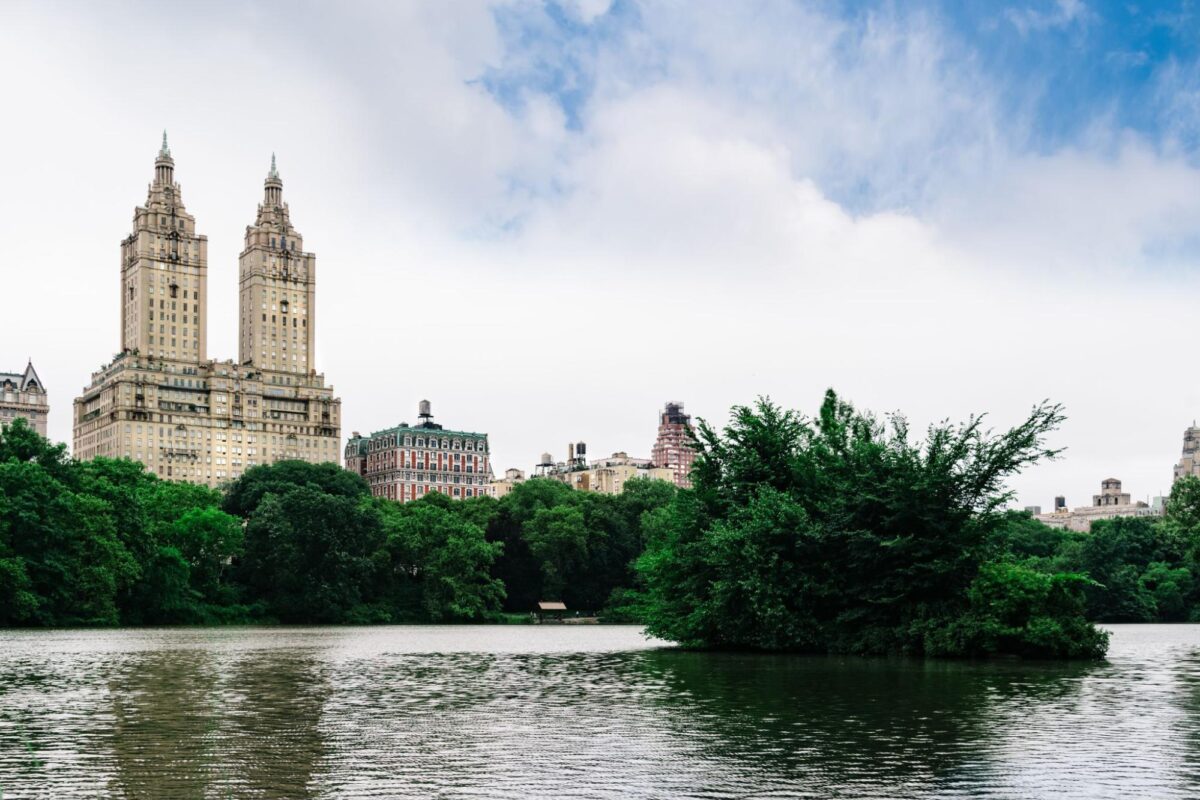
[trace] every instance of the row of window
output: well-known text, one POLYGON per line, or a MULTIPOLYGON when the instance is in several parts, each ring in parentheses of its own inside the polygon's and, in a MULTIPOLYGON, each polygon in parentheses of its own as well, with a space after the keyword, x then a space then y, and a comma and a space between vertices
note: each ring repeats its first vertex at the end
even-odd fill
POLYGON ((397 491, 398 487, 394 486, 372 487, 372 494, 377 497, 385 497, 390 499, 403 501, 413 499, 418 496, 436 492, 444 493, 457 498, 481 497, 490 493, 487 489, 481 488, 477 489, 456 487, 420 486, 414 486, 409 493, 397 491))
MULTIPOLYGON (((425 437, 419 436, 415 437, 407 435, 403 437, 403 446, 447 450, 461 450, 486 452, 486 440, 477 441, 474 439, 444 438, 440 439, 429 437, 427 446, 425 437)), ((391 435, 386 437, 371 440, 368 449, 372 452, 393 448, 397 446, 398 436, 391 435)), ((347 453, 351 454, 352 446, 347 448, 347 453)))

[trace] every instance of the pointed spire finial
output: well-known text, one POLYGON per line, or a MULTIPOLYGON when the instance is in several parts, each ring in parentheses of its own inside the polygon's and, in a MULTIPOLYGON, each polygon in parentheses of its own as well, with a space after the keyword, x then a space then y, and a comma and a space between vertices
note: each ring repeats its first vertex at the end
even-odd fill
POLYGON ((160 151, 160 156, 170 156, 170 151, 168 143, 167 131, 164 128, 163 134, 162 145, 160 151))
POLYGON ((279 179, 279 176, 276 165, 276 157, 274 152, 272 153, 270 170, 267 178, 274 179, 279 179))

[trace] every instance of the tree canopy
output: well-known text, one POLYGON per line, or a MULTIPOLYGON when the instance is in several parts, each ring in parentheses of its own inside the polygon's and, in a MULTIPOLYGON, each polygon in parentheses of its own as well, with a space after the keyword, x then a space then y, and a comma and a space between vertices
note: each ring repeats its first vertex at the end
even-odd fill
POLYGON ((1055 455, 1044 439, 1063 420, 1060 407, 1042 403, 1019 426, 998 435, 984 429, 982 416, 960 424, 941 423, 930 427, 923 441, 913 442, 906 419, 896 414, 883 421, 859 411, 829 391, 816 418, 809 419, 762 399, 752 407, 735 407, 730 423, 720 432, 701 421, 697 434, 698 456, 692 472, 694 492, 680 493, 671 505, 650 515, 648 546, 637 565, 646 584, 645 613, 650 633, 691 646, 827 652, 968 655, 1005 652, 1049 656, 1100 656, 1107 638, 1081 617, 1084 576, 1059 574, 1044 586, 1041 577, 994 564, 993 533, 1004 519, 1001 508, 1011 499, 1004 482, 1022 468, 1055 455), (1007 582, 1025 601, 1001 607, 1007 582))

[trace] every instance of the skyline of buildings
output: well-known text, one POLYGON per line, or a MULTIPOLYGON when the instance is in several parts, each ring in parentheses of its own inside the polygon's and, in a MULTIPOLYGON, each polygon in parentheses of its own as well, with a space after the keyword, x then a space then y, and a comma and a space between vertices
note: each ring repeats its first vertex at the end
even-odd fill
POLYGON ((609 494, 619 494, 624 488, 626 481, 637 478, 655 479, 674 482, 674 470, 654 464, 650 459, 630 457, 625 451, 618 451, 607 457, 588 462, 586 444, 582 442, 568 443, 567 460, 553 463, 549 453, 544 453, 534 476, 559 481, 577 490, 609 494))
MULTIPOLYGON (((72 453, 83 460, 98 455, 133 457, 161 476, 215 485, 237 477, 248 467, 285 458, 338 461, 341 402, 315 369, 316 301, 316 255, 305 250, 282 195, 283 185, 273 154, 254 224, 246 227, 244 248, 239 257, 239 359, 220 361, 208 359, 207 236, 199 233, 174 178, 174 161, 164 132, 145 206, 135 207, 132 233, 121 242, 121 351, 93 377, 75 403, 72 453)), ((682 402, 665 403, 649 459, 633 458, 625 450, 590 465, 573 455, 556 477, 584 488, 618 487, 635 474, 650 475, 689 487, 688 471, 696 454, 687 446, 690 421, 682 402)), ((0 424, 23 415, 44 435, 49 411, 45 391, 30 362, 25 373, 0 373, 4 391, 0 398, 0 424)), ((1200 474, 1200 430, 1194 424, 1185 431, 1183 453, 1174 475, 1200 474)), ((487 477, 491 478, 490 445, 486 445, 487 477)), ((412 496, 412 482, 401 490, 412 496)))
POLYGON ((1054 511, 1045 514, 1032 513, 1033 517, 1046 525, 1084 533, 1089 532, 1093 523, 1098 520, 1125 517, 1160 516, 1165 512, 1164 498, 1158 496, 1151 504, 1141 501, 1133 501, 1130 494, 1122 490, 1122 481, 1112 477, 1102 480, 1100 492, 1092 496, 1092 504, 1068 509, 1064 498, 1056 497, 1054 511))
POLYGON ((245 228, 245 246, 239 258, 239 360, 210 360, 207 351, 207 237, 197 232, 195 218, 185 210, 180 184, 174 181, 174 163, 165 131, 144 206, 135 207, 132 232, 121 241, 120 275, 121 329, 119 353, 97 371, 74 402, 73 455, 84 460, 99 456, 132 458, 160 477, 216 486, 240 476, 246 468, 286 458, 312 462, 337 461, 340 450, 340 401, 314 366, 316 256, 302 249, 303 239, 291 224, 289 207, 282 199, 282 183, 273 155, 254 223, 245 228))

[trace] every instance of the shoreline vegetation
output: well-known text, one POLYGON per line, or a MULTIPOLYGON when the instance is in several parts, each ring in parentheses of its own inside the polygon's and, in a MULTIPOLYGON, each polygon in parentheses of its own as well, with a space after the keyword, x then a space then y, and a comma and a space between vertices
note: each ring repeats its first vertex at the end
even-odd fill
POLYGON ((722 431, 699 422, 691 491, 660 481, 632 480, 620 496, 584 493, 547 478, 526 481, 503 498, 451 500, 437 493, 407 504, 371 497, 365 481, 337 465, 291 461, 252 468, 222 490, 161 480, 127 458, 76 462, 19 420, 0 433, 0 627, 85 627, 246 624, 529 623, 538 600, 562 599, 570 615, 645 626, 649 634, 689 648, 950 657, 1103 658, 1109 638, 1093 622, 1199 621, 1200 479, 1176 482, 1166 518, 1099 521, 1088 535, 1052 529, 1024 514, 1002 510, 1012 500, 1004 482, 1021 469, 1058 454, 1044 440, 1063 420, 1061 407, 1043 402, 1021 425, 998 435, 982 428, 983 418, 934 425, 915 443, 903 416, 876 417, 853 408, 830 391, 814 419, 762 400, 734 410, 722 431))

